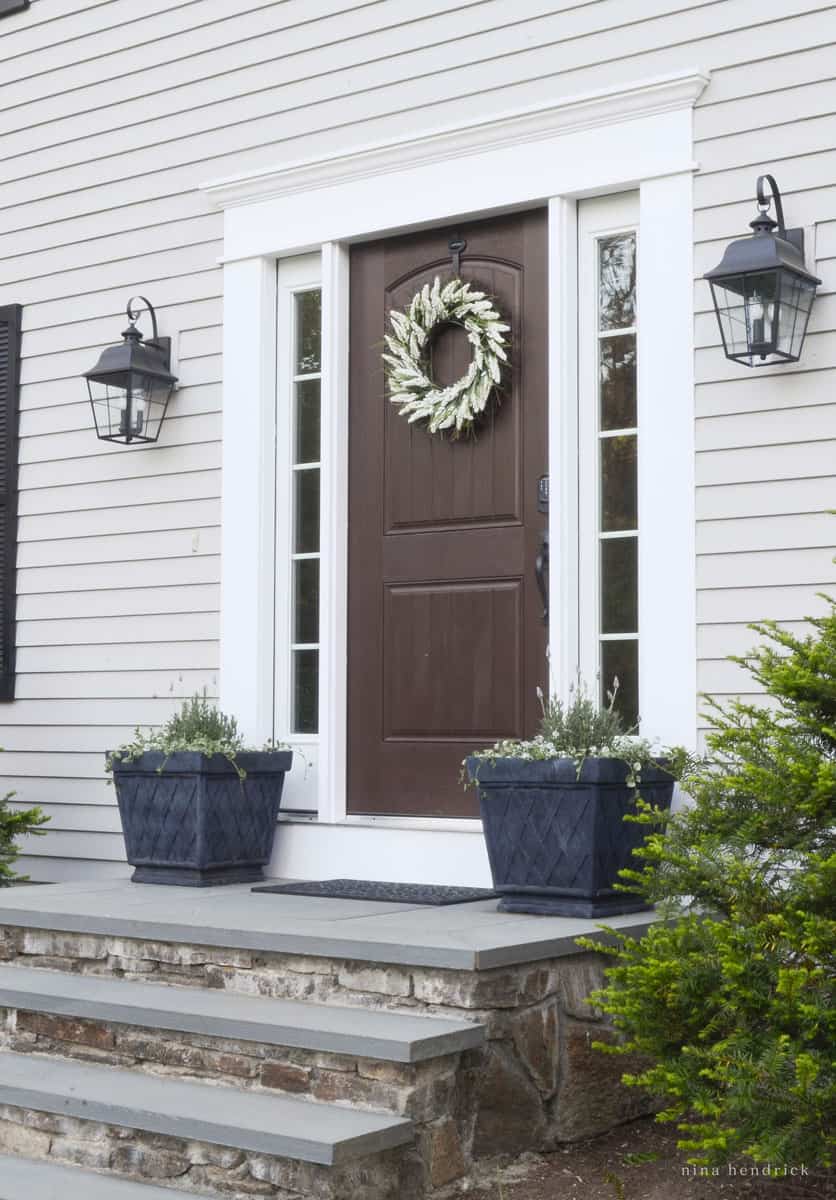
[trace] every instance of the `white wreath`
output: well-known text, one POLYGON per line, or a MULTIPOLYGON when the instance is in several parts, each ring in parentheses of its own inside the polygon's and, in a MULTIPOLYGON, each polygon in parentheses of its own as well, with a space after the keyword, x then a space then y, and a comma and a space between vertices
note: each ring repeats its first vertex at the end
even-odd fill
POLYGON ((507 362, 505 333, 511 328, 503 323, 492 301, 482 291, 472 291, 469 283, 456 278, 443 285, 437 276, 432 285, 427 285, 413 297, 406 312, 392 311, 390 315, 391 332, 384 337, 389 353, 384 353, 391 402, 400 406, 399 413, 407 416, 410 423, 426 419, 430 434, 449 430, 453 439, 471 429, 475 421, 485 410, 489 397, 501 378, 501 364, 507 362), (474 351, 468 370, 459 380, 447 387, 439 387, 430 376, 428 368, 428 344, 435 328, 448 323, 462 325, 474 351))

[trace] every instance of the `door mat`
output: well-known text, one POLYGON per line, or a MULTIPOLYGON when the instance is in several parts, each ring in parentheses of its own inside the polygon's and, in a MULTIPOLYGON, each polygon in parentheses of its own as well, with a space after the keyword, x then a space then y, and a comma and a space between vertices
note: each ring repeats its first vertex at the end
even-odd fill
POLYGON ((342 879, 256 886, 251 889, 254 893, 270 893, 332 898, 439 906, 471 902, 494 897, 498 894, 489 889, 342 879))

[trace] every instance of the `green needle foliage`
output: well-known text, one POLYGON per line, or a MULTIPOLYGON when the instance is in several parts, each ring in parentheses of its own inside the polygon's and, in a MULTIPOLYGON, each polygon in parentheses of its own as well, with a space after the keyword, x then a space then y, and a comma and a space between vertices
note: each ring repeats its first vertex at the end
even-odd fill
MULTIPOLYGON (((737 702, 710 708, 709 757, 682 779, 694 805, 666 818, 667 830, 650 832, 639 869, 622 872, 631 887, 658 904, 669 921, 654 924, 641 940, 618 940, 604 951, 612 957, 605 986, 594 998, 625 1036, 615 1053, 639 1052, 650 1065, 624 1081, 649 1090, 666 1104, 656 1119, 676 1122, 693 1163, 717 1164, 742 1155, 761 1165, 831 1165, 836 1121, 834 974, 836 957, 836 611, 831 600, 829 615, 811 621, 812 634, 798 639, 770 622, 752 627, 767 639, 763 646, 741 660, 772 700, 761 706, 737 702)), ((647 812, 636 819, 658 824, 659 815, 647 812)))
POLYGON ((27 834, 40 834, 44 833, 39 827, 45 824, 49 819, 39 807, 23 810, 14 810, 9 807, 9 803, 15 795, 13 791, 0 799, 0 887, 11 886, 14 881, 23 882, 29 877, 17 874, 11 867, 20 854, 16 840, 27 834))

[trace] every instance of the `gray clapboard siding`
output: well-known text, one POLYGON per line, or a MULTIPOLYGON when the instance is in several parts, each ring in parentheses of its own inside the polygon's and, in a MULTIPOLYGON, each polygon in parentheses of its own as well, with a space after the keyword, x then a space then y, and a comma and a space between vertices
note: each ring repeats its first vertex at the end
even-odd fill
MULTIPOLYGON (((734 449, 755 446, 782 445, 786 443, 788 428, 786 412, 781 409, 698 419, 696 425, 696 444, 698 452, 719 449, 734 449)), ((831 403, 823 402, 805 406, 793 405, 792 420, 792 433, 794 441, 816 442, 836 439, 836 407, 831 403)))
MULTIPOLYGON (((702 626, 698 638, 698 651, 702 660, 722 660, 727 654, 744 655, 756 646, 762 643, 764 639, 751 629, 748 624, 718 624, 702 626)), ((803 621, 785 622, 783 627, 797 636, 804 636, 809 630, 809 626, 803 621)))
MULTIPOLYGON (((100 457, 100 444, 94 440, 92 444, 87 430, 52 435, 45 433, 25 440, 20 453, 20 466, 32 464, 70 460, 77 462, 90 457, 100 457)), ((175 410, 167 417, 166 442, 167 447, 194 445, 219 438, 220 418, 219 413, 203 414, 195 417, 180 415, 175 410)), ((129 457, 131 450, 112 451, 112 457, 129 457)), ((77 382, 78 376, 66 376, 66 383, 72 386, 77 382)), ((154 452, 150 449, 133 450, 133 454, 154 452)), ((218 372, 216 368, 212 373, 216 380, 218 372)))
POLYGON ((697 554, 735 553, 822 547, 832 554, 834 535, 834 519, 829 513, 813 511, 792 515, 728 518, 700 522, 697 529, 697 554))
MULTIPOLYGON (((50 661, 58 663, 61 653, 84 654, 98 646, 139 646, 161 648, 188 644, 215 643, 217 639, 218 625, 216 612, 187 611, 182 613, 165 612, 151 616, 141 614, 120 616, 105 620, 89 618, 70 620, 53 619, 20 622, 17 645, 21 651, 41 651, 41 658, 51 655, 50 661)), ((122 609, 143 606, 143 596, 127 592, 122 609)), ((202 598, 196 594, 194 607, 198 609, 202 598)))
MULTIPOLYGON (((100 699, 118 698, 155 699, 163 697, 181 700, 206 689, 209 694, 217 694, 217 669, 189 670, 178 668, 164 671, 138 670, 119 672, 78 672, 73 674, 47 673, 21 675, 18 679, 17 695, 21 699, 47 699, 71 701, 79 698, 100 699)), ((13 774, 13 762, 4 759, 3 767, 13 774)), ((93 775, 97 775, 101 765, 97 759, 93 775)))
POLYGON ((725 417, 743 413, 764 413, 774 411, 787 413, 791 409, 828 404, 832 397, 832 379, 827 368, 811 373, 805 371, 802 388, 797 385, 796 376, 800 373, 788 365, 784 374, 774 379, 766 390, 759 381, 761 376, 753 371, 732 379, 701 385, 697 391, 696 402, 696 415, 698 419, 716 416, 725 417))
MULTIPOLYGON (((78 834, 89 833, 112 834, 121 835, 118 810, 110 806, 106 807, 98 805, 78 805, 47 802, 41 806, 51 822, 49 826, 51 832, 62 832, 78 834)), ((26 805, 13 801, 11 806, 13 810, 25 809, 26 805)))
POLYGON ((150 726, 163 722, 179 705, 177 697, 167 693, 149 700, 147 697, 121 697, 102 699, 78 698, 70 705, 64 703, 58 704, 52 699, 17 699, 3 710, 3 728, 15 725, 40 725, 45 729, 44 746, 49 746, 49 730, 53 724, 70 725, 108 725, 116 723, 134 726, 150 726))
POLYGON ((156 475, 177 474, 187 471, 220 468, 220 449, 217 441, 207 430, 207 439, 203 442, 179 444, 169 444, 169 435, 174 439, 177 426, 173 425, 171 435, 165 430, 165 440, 155 447, 130 450, 114 447, 102 452, 95 452, 80 459, 50 460, 46 462, 23 463, 20 470, 19 484, 22 491, 44 487, 53 488, 63 485, 132 480, 152 472, 156 475))
MULTIPOLYGON (((5 759, 4 764, 8 771, 21 778, 31 775, 41 778, 54 779, 70 778, 91 779, 97 778, 102 772, 103 759, 101 754, 81 751, 19 751, 9 750, 4 752, 5 759)), ((26 798, 21 792, 20 799, 24 803, 26 798)))
POLYGON ((214 583, 187 586, 114 588, 93 592, 63 592, 60 617, 55 617, 55 600, 50 594, 30 594, 21 599, 18 611, 23 613, 21 636, 24 644, 45 644, 54 638, 53 644, 64 644, 64 639, 71 638, 70 644, 100 641, 110 631, 120 638, 124 633, 124 623, 142 615, 148 634, 159 636, 170 629, 177 635, 180 631, 177 624, 185 618, 192 618, 196 637, 215 629, 219 604, 219 585, 214 583))
POLYGON ((182 669, 214 670, 217 664, 216 647, 212 641, 181 641, 146 643, 126 642, 57 647, 53 646, 21 647, 18 669, 22 674, 101 672, 162 671, 177 672, 182 669))
MULTIPOLYGON (((135 233, 127 232, 106 237, 95 237, 28 253, 8 253, 0 257, 0 285, 51 276, 56 271, 66 272, 84 267, 92 261, 102 264, 131 261, 145 256, 136 254, 137 244, 135 233)), ((192 216, 185 220, 172 220, 159 224, 146 226, 143 233, 143 247, 150 254, 161 253, 193 245, 207 243, 222 236, 222 220, 216 212, 192 216)), ((13 250, 13 245, 6 243, 6 250, 13 250)), ((94 342, 100 331, 95 329, 94 342)))
POLYGON ((698 595, 697 610, 700 629, 711 624, 741 623, 770 619, 785 622, 795 621, 808 616, 821 616, 826 610, 826 603, 819 594, 826 588, 824 582, 812 585, 786 584, 769 587, 747 587, 716 589, 703 588, 698 595))
MULTIPOLYGON (((740 664, 731 661, 726 657, 713 659, 703 658, 699 660, 697 678, 698 689, 701 694, 718 698, 749 694, 760 699, 752 690, 751 677, 740 664)), ((753 634, 752 642, 756 641, 753 634)))
POLYGON ((775 586, 790 580, 794 583, 806 584, 813 588, 822 580, 833 579, 833 548, 790 548, 777 551, 748 552, 740 551, 723 554, 704 554, 697 557, 697 587, 734 588, 744 586, 775 586))
MULTIPOLYGON (((101 810, 111 810, 115 816, 117 812, 113 787, 105 780, 102 773, 101 778, 91 780, 78 778, 61 780, 60 786, 56 786, 56 781, 50 778, 30 776, 25 779, 25 802, 20 791, 15 801, 25 806, 37 804, 42 805, 96 807, 101 810)), ((133 727, 111 745, 117 746, 130 741, 133 727)), ((77 726, 66 726, 68 731, 81 728, 77 726)))
POLYGON ((18 571, 18 590, 20 594, 52 592, 60 595, 69 590, 107 590, 114 586, 123 587, 131 583, 138 587, 178 585, 189 582, 198 583, 216 583, 218 578, 218 555, 190 555, 169 559, 153 559, 106 564, 89 564, 28 568, 18 571))
POLYGON ((791 441, 793 434, 791 420, 787 420, 787 442, 778 446, 738 448, 704 451, 697 456, 697 485, 739 482, 740 483, 809 477, 824 479, 831 475, 836 457, 836 442, 830 441, 808 443, 791 441))
MULTIPOLYGON (((124 846, 122 834, 84 831, 71 831, 53 830, 45 837, 30 836, 20 839, 20 848, 23 856, 37 856, 38 860, 55 858, 77 860, 90 860, 96 862, 125 863, 124 846)), ((32 871, 33 879, 46 876, 52 878, 55 874, 47 864, 37 871, 32 871)), ((92 874, 80 862, 73 877, 88 877, 92 874)), ((28 869, 24 866, 17 870, 28 869)))
POLYGON ((722 484, 700 488, 697 497, 697 518, 702 523, 737 518, 749 518, 760 519, 790 514, 813 514, 819 527, 823 524, 830 534, 829 542, 833 539, 832 518, 820 512, 823 484, 820 476, 807 479, 794 479, 742 484, 738 483, 722 484))
MULTIPOLYGON (((205 206, 193 191, 178 195, 162 197, 142 205, 101 210, 97 212, 68 217, 66 212, 57 220, 46 226, 26 221, 25 214, 6 209, 6 223, 0 233, 0 259, 24 255, 29 252, 55 251, 60 262, 63 248, 103 241, 112 236, 136 237, 138 230, 152 231, 176 222, 187 227, 192 219, 206 216, 205 206), (8 226, 17 223, 19 227, 12 229, 8 226)), ((98 259, 93 255, 94 261, 112 261, 106 252, 98 259)), ((133 249, 129 248, 125 257, 133 257, 133 249)), ((215 217, 216 227, 221 227, 216 214, 210 214, 215 217)))
MULTIPOLYGON (((111 258, 99 264, 91 264, 89 260, 76 265, 68 263, 63 257, 57 259, 54 269, 41 275, 15 280, 17 287, 32 287, 38 301, 87 294, 122 286, 141 263, 146 277, 160 279, 186 275, 206 269, 207 260, 200 248, 213 241, 210 236, 186 244, 142 252, 142 248, 134 242, 133 253, 111 258)), ((222 240, 215 241, 216 254, 222 253, 222 240)), ((217 239, 217 224, 213 230, 217 239)))
MULTIPOLYGON (((84 852, 72 858, 44 857, 25 852, 16 863, 14 868, 18 873, 29 878, 33 882, 53 882, 76 881, 80 878, 108 880, 113 879, 129 879, 133 869, 124 862, 114 862, 93 860, 85 857, 84 852)), ((39 844, 32 839, 29 844, 37 852, 39 844)))
POLYGON ((141 22, 133 0, 35 0, 25 17, 1 34, 4 180, 0 184, 0 298, 25 303, 20 473, 19 700, 4 707, 1 769, 19 787, 21 803, 43 802, 54 817, 52 833, 29 843, 24 864, 36 878, 126 875, 110 789, 102 779, 101 752, 137 724, 160 723, 190 690, 217 687, 222 283, 220 213, 208 212, 198 182, 498 111, 701 65, 713 73, 695 114, 695 284, 698 600, 700 686, 721 694, 750 686, 722 658, 745 647, 746 622, 772 616, 795 624, 823 607, 815 591, 834 583, 825 510, 834 505, 836 320, 836 97, 833 64, 836 15, 822 0, 651 0, 637 5, 618 0, 377 0, 143 0, 141 22), (754 175, 772 166, 785 189, 788 218, 815 229, 818 271, 825 280, 802 365, 755 374, 725 363, 701 275, 751 218, 754 175), (180 385, 159 447, 141 451, 106 448, 92 438, 80 374, 123 326, 125 301, 137 290, 153 298, 164 333, 174 335, 180 385))
MULTIPOLYGON (((21 532, 27 542, 37 542, 69 537, 84 538, 107 534, 129 534, 135 532, 135 520, 130 510, 115 508, 67 513, 25 516, 20 523, 21 532)), ((218 507, 216 499, 196 499, 171 503, 161 502, 149 505, 145 512, 144 525, 146 531, 165 530, 180 528, 202 528, 218 525, 218 507)))
POLYGON ((220 492, 220 469, 185 468, 180 474, 161 474, 153 464, 144 477, 128 480, 100 480, 77 485, 47 486, 27 491, 21 498, 21 511, 24 516, 31 515, 83 511, 105 505, 116 508, 182 499, 218 498, 220 492))
MULTIPOLYGON (((87 726, 72 725, 57 727, 53 730, 50 741, 51 751, 58 753, 91 753, 102 755, 115 747, 131 740, 134 726, 109 725, 87 726)), ((7 726, 3 732, 3 751, 40 752, 43 740, 38 727, 34 725, 7 726)), ((109 803, 113 804, 113 790, 109 788, 109 803)))

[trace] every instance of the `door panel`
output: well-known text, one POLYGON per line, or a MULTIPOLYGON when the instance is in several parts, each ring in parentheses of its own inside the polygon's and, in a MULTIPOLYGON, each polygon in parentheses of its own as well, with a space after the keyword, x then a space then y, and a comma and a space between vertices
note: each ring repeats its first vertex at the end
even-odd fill
MULTIPOLYGON (((353 247, 351 257, 349 517, 348 812, 459 816, 477 813, 473 792, 464 793, 458 779, 461 758, 494 739, 533 733, 539 713, 535 687, 546 685, 545 632, 533 568, 545 521, 537 512, 537 478, 546 472, 546 213, 541 210, 461 226, 466 243, 460 275, 493 297, 509 326, 509 377, 476 436, 454 442, 409 424, 387 399, 380 354, 391 308, 405 309, 415 292, 438 276, 451 278, 448 228, 353 247)), ((437 381, 450 383, 467 370, 471 349, 460 329, 444 331, 433 345, 432 370, 437 381)))

